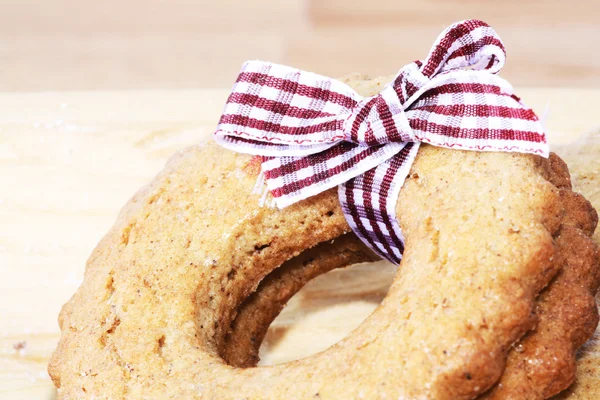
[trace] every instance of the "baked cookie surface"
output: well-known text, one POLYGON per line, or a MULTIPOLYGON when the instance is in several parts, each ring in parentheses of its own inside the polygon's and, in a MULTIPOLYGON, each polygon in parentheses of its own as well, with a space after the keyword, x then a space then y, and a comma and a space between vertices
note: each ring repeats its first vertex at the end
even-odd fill
POLYGON ((209 145, 187 149, 174 157, 162 173, 125 206, 115 225, 90 256, 82 286, 62 310, 60 318, 62 337, 49 368, 61 398, 91 397, 126 398, 287 398, 379 398, 384 396, 447 399, 473 398, 492 386, 502 374, 509 347, 534 325, 535 298, 560 269, 555 241, 565 213, 559 189, 548 180, 551 166, 537 157, 517 154, 479 153, 423 147, 399 196, 398 216, 408 242, 399 273, 382 305, 350 336, 323 353, 280 366, 242 369, 229 366, 219 355, 239 306, 271 271, 310 248, 349 232, 333 190, 282 210, 258 206, 258 195, 252 195, 258 169, 250 158, 209 145))
MULTIPOLYGON (((574 380, 576 369, 576 351, 591 335, 599 320, 593 295, 600 284, 600 253, 597 246, 590 238, 597 223, 597 215, 587 200, 571 190, 569 174, 565 164, 553 153, 548 161, 551 167, 548 179, 557 187, 563 201, 564 211, 560 229, 554 237, 562 265, 559 273, 541 293, 536 302, 535 313, 538 321, 533 329, 511 348, 507 361, 507 365, 499 382, 479 399, 545 399, 567 388, 574 380)), ((351 261, 360 262, 369 261, 368 252, 356 248, 356 243, 349 240, 352 234, 347 234, 342 240, 321 245, 306 254, 311 260, 311 264, 299 263, 279 268, 267 277, 248 300, 240 307, 225 348, 231 354, 235 354, 238 358, 226 358, 230 364, 238 366, 256 366, 259 347, 271 323, 291 296, 299 290, 304 282, 299 282, 298 276, 310 279, 335 267, 344 267, 351 261), (308 254, 318 249, 318 255, 308 254), (349 254, 355 257, 351 260, 347 258, 349 254)))

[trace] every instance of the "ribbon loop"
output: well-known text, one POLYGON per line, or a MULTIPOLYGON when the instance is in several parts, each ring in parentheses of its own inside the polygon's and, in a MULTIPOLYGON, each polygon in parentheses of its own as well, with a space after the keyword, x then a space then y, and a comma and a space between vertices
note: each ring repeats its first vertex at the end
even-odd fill
POLYGON ((364 98, 346 84, 330 78, 280 65, 256 61, 245 63, 228 100, 215 134, 215 140, 223 146, 236 151, 262 156, 262 169, 267 187, 279 207, 284 207, 336 186, 344 214, 350 226, 363 241, 381 256, 395 263, 400 261, 403 249, 403 239, 395 213, 398 193, 411 166, 421 142, 437 146, 464 150, 520 152, 548 156, 549 150, 543 129, 536 115, 515 96, 511 85, 495 74, 503 67, 506 58, 504 46, 495 31, 482 21, 467 20, 452 25, 439 36, 425 60, 411 63, 402 68, 391 83, 375 96, 364 98))
POLYGON ((218 143, 233 150, 252 154, 285 155, 308 155, 320 152, 344 140, 343 122, 362 98, 353 89, 343 83, 333 79, 286 66, 258 61, 247 61, 243 66, 225 106, 215 134, 218 143))
POLYGON ((466 20, 451 26, 444 31, 437 39, 421 69, 424 75, 431 78, 437 74, 452 70, 470 68, 476 70, 487 70, 491 73, 496 73, 502 69, 506 56, 504 45, 493 28, 484 22, 477 20, 466 20))

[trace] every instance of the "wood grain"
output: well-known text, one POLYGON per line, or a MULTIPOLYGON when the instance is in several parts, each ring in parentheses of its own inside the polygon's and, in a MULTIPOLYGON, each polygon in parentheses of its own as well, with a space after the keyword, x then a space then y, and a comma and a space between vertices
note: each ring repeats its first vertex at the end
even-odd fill
MULTIPOLYGON (((174 151, 210 138, 228 91, 207 90, 90 92, 19 94, 0 94, 0 266, 0 308, 0 399, 51 399, 54 391, 46 371, 46 364, 58 338, 57 315, 61 306, 80 284, 86 259, 95 245, 112 224, 120 208, 136 190, 154 176, 174 151)), ((365 265, 331 273, 312 282, 290 305, 274 324, 262 352, 263 364, 278 363, 322 350, 341 338, 362 321, 381 300, 393 275, 393 267, 365 265)), ((546 124, 552 144, 569 143, 600 123, 596 116, 600 90, 530 89, 518 91, 541 116, 549 108, 546 124)))
POLYGON ((437 0, 408 1, 404 0, 249 0, 245 1, 163 0, 96 1, 88 0, 0 0, 0 89, 6 91, 222 87, 230 87, 243 61, 250 59, 265 59, 336 77, 357 70, 373 75, 390 74, 412 60, 424 58, 437 35, 452 22, 468 18, 482 19, 493 25, 504 40, 508 50, 508 63, 503 75, 514 84, 521 86, 570 87, 600 87, 600 52, 594 51, 600 38, 600 8, 597 0, 580 0, 574 3, 560 0, 521 1, 437 0))

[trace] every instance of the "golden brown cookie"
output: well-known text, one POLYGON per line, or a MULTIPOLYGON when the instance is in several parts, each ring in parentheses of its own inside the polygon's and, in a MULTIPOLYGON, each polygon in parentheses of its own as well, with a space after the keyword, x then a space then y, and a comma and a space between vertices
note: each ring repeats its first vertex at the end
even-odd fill
POLYGON ((381 306, 349 336, 323 353, 287 364, 261 368, 234 368, 218 355, 239 306, 271 271, 311 247, 332 240, 349 231, 333 189, 282 210, 258 207, 258 195, 251 195, 256 177, 248 156, 234 154, 210 144, 186 150, 174 157, 164 171, 125 207, 116 223, 91 255, 82 286, 60 312, 61 339, 49 367, 61 398, 88 396, 116 398, 278 398, 399 398, 470 399, 491 387, 501 375, 509 348, 532 327, 535 298, 561 267, 553 238, 560 228, 563 209, 559 190, 547 180, 549 166, 533 155, 467 152, 423 146, 399 197, 397 214, 408 241, 400 271, 381 306))
POLYGON ((538 320, 536 327, 517 343, 509 355, 504 373, 498 384, 481 399, 520 399, 527 400, 546 399, 564 390, 574 381, 576 369, 575 353, 592 335, 598 323, 598 315, 594 297, 600 283, 600 256, 597 245, 590 238, 598 222, 598 216, 589 202, 579 194, 572 192, 567 167, 559 157, 552 154, 548 162, 551 164, 549 180, 559 188, 564 210, 561 226, 555 238, 562 267, 560 271, 546 289, 539 296, 536 306, 536 313, 538 320))
MULTIPOLYGON (((575 374, 575 352, 591 336, 599 320, 593 295, 600 284, 600 256, 597 247, 590 238, 598 221, 597 214, 588 201, 578 194, 571 191, 568 169, 559 157, 553 153, 548 160, 550 173, 547 179, 559 188, 564 210, 561 227, 555 238, 563 266, 558 274, 539 296, 536 306, 537 326, 513 347, 509 355, 506 368, 499 383, 480 399, 545 399, 567 388, 573 381, 575 374)), ((255 366, 258 361, 258 350, 269 325, 275 318, 289 298, 301 288, 297 280, 293 280, 286 269, 280 268, 266 278, 267 286, 286 289, 276 291, 279 295, 264 289, 262 284, 246 303, 241 306, 225 348, 234 353, 244 362, 225 358, 230 364, 238 366, 255 366), (253 341, 244 340, 246 332, 251 332, 253 341)), ((303 274, 301 265, 295 265, 294 274, 310 279, 331 269, 333 264, 317 258, 303 274)), ((331 252, 335 244, 328 244, 327 251, 331 252)), ((338 243, 340 251, 344 250, 345 243, 338 243)))

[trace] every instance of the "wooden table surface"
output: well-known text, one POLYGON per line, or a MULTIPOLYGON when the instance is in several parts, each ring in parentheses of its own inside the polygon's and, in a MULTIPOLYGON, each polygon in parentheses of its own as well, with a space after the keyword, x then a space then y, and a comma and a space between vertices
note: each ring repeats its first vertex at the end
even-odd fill
POLYGON ((212 87, 230 87, 243 61, 258 58, 291 65, 331 76, 338 76, 357 71, 375 75, 392 73, 408 62, 424 58, 437 35, 449 24, 467 18, 478 18, 490 23, 499 33, 507 46, 508 62, 503 75, 517 86, 574 87, 600 87, 600 3, 596 0, 501 0, 419 0, 168 0, 0 0, 0 91, 22 91, 212 87))
MULTIPOLYGON (((20 94, 0 94, 0 243, 0 353, 0 399, 48 399, 54 397, 54 390, 46 371, 46 364, 58 338, 57 315, 61 306, 80 285, 86 259, 95 245, 112 224, 120 208, 136 190, 158 172, 172 152, 210 138, 228 91, 206 89, 201 90, 87 92, 20 94)), ((385 293, 393 275, 393 268, 384 265, 366 266, 333 272, 314 281, 294 299, 274 324, 263 348, 263 364, 277 363, 307 355, 323 349, 340 339, 364 319, 379 302, 385 293)), ((541 115, 547 114, 546 122, 551 144, 568 144, 599 124, 600 90, 524 89, 518 92, 541 115)))

